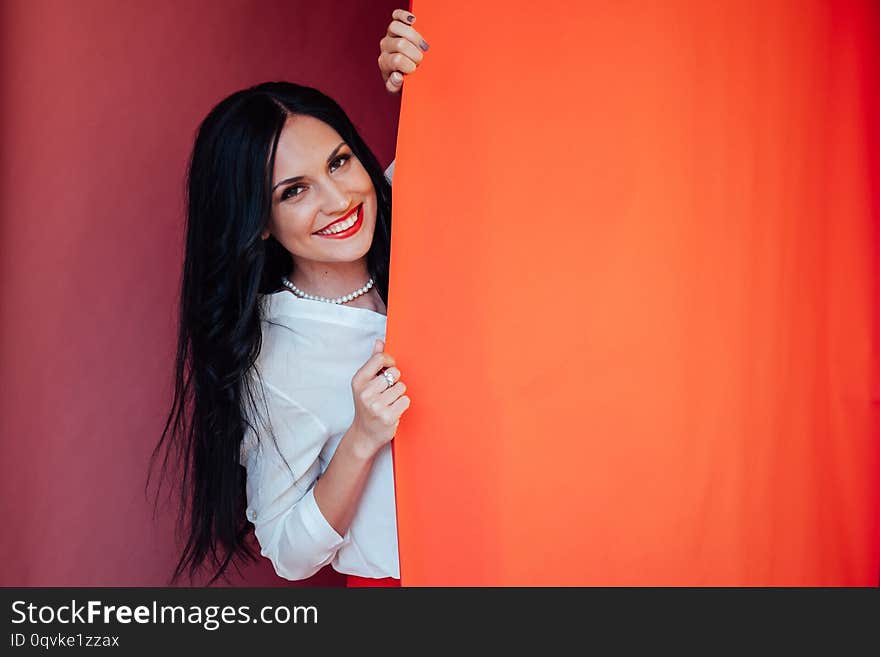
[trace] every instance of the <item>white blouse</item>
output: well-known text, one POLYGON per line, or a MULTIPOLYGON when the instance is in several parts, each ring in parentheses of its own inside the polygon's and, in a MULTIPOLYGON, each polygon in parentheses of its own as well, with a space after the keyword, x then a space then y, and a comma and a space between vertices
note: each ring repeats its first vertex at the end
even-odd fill
MULTIPOLYGON (((247 519, 253 523, 262 555, 269 558, 278 576, 291 580, 306 579, 329 563, 338 572, 373 578, 400 577, 391 444, 386 444, 376 455, 353 519, 344 537, 338 534, 321 512, 313 496, 313 485, 326 469, 340 441, 355 419, 351 380, 357 370, 372 356, 375 339, 386 339, 386 316, 364 308, 300 299, 286 290, 259 297, 265 305, 261 350, 256 363, 263 380, 266 408, 260 404, 260 383, 253 378, 260 418, 267 411, 278 449, 261 421, 251 422, 260 432, 260 441, 248 427, 240 448, 240 462, 246 469, 247 519)), ((394 160, 384 172, 388 182, 393 182, 394 160)))
MULTIPOLYGON (((314 484, 325 471, 341 439, 355 418, 350 379, 372 354, 376 338, 385 340, 386 316, 368 309, 301 299, 285 290, 260 297, 266 304, 266 320, 262 324, 262 348, 256 364, 264 381, 268 414, 277 439, 280 455, 266 429, 254 422, 260 433, 259 442, 249 428, 241 445, 240 462, 247 468, 247 517, 254 525, 262 555, 271 560, 277 575, 293 581, 310 577, 327 564, 342 573, 374 578, 399 577, 399 569, 391 445, 386 443, 376 455, 361 498, 346 536, 340 536, 320 511, 313 494, 314 484), (287 459, 293 474, 288 470, 280 454, 287 459)), ((266 410, 258 405, 261 418, 266 410)), ((259 382, 255 387, 259 404, 259 382)))

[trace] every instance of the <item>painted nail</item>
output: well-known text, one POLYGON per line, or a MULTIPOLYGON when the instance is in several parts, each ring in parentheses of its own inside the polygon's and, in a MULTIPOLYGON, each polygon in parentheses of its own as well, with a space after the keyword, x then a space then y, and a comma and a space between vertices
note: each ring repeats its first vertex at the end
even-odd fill
POLYGON ((410 14, 409 13, 406 17, 407 22, 412 24, 415 19, 415 16, 410 14))
POLYGON ((429 48, 429 47, 428 43, 423 40, 422 40, 420 44, 420 46, 423 51, 427 51, 429 48))

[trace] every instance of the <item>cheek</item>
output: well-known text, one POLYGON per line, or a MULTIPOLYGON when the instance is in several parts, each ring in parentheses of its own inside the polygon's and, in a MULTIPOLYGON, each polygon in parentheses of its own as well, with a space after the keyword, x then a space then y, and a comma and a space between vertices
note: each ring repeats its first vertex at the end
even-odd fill
POLYGON ((364 205, 370 216, 373 227, 378 223, 378 204, 375 192, 372 192, 366 196, 364 205))
POLYGON ((296 207, 292 206, 283 206, 276 207, 272 218, 273 230, 279 235, 295 239, 305 233, 310 235, 315 213, 307 204, 297 204, 296 207))
POLYGON ((374 210, 376 210, 378 205, 376 191, 368 174, 364 170, 360 188, 364 199, 364 202, 374 210))
POLYGON ((366 197, 372 196, 375 199, 375 191, 372 184, 372 181, 368 173, 361 163, 357 161, 355 173, 355 185, 359 192, 366 197))

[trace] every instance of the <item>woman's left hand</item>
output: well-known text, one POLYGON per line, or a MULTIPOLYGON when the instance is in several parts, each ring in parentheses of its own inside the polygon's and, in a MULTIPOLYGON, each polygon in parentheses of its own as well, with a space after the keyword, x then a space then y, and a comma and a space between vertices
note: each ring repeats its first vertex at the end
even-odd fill
POLYGON ((415 22, 415 16, 404 10, 398 9, 392 13, 392 21, 389 25, 385 36, 380 42, 380 54, 378 58, 378 64, 387 90, 392 93, 397 93, 402 87, 404 76, 408 75, 415 71, 429 47, 427 43, 417 31, 410 26, 415 22))

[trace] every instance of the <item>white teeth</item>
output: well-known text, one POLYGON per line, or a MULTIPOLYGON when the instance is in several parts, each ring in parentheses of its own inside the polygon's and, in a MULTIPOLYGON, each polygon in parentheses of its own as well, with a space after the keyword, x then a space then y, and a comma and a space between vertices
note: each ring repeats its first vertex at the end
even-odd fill
POLYGON ((325 235, 335 234, 346 230, 351 227, 357 222, 358 212, 354 212, 350 218, 343 222, 334 225, 330 228, 316 232, 318 233, 316 234, 325 235))

